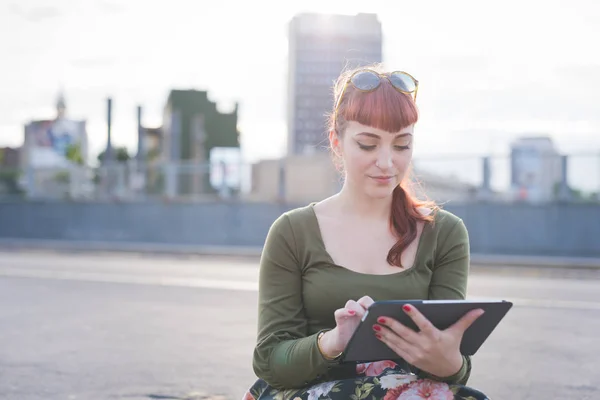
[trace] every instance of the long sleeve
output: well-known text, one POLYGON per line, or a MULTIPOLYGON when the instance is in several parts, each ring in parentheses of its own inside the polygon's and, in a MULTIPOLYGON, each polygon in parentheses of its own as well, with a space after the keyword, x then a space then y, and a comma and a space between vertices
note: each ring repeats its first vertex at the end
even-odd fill
POLYGON ((285 213, 272 224, 267 236, 261 257, 259 277, 258 332, 257 342, 253 356, 253 367, 255 374, 275 388, 286 389, 302 387, 327 371, 330 362, 323 357, 317 347, 317 334, 308 336, 307 322, 302 300, 302 270, 289 217, 285 213))
MULTIPOLYGON (((438 253, 434 267, 429 289, 429 299, 435 300, 440 299, 465 299, 466 295, 469 269, 470 265, 470 250, 468 232, 462 220, 457 218, 449 230, 447 234, 443 233, 439 239, 438 253)), ((424 371, 420 371, 419 375, 423 377, 428 377, 440 381, 451 383, 466 384, 470 376, 471 370, 471 357, 463 355, 463 363, 461 369, 455 374, 449 377, 441 378, 428 374, 424 371)))
POLYGON ((443 233, 439 239, 438 253, 433 268, 433 273, 429 288, 429 299, 435 300, 440 299, 446 300, 451 299, 465 299, 466 295, 470 262, 470 252, 468 232, 462 220, 458 219, 447 232, 449 233, 443 233))

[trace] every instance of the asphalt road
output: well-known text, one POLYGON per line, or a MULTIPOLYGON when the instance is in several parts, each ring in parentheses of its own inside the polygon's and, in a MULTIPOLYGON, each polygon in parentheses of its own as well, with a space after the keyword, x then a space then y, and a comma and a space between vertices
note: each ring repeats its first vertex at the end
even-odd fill
MULTIPOLYGON (((178 257, 98 253, 86 254, 0 252, 0 400, 75 399, 118 399, 201 398, 200 394, 222 395, 229 399, 240 399, 245 390, 255 379, 251 366, 251 356, 255 337, 257 261, 232 258, 178 257)), ((494 400, 567 399, 600 399, 600 270, 481 268, 474 266, 468 297, 505 298, 515 302, 515 306, 474 358, 474 370, 469 384, 485 392, 494 400)))

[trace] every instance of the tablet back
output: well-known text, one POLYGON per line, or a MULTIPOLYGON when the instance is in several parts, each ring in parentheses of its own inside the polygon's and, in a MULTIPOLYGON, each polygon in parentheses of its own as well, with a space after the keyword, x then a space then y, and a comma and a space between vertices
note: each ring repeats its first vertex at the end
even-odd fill
POLYGON ((372 327, 380 316, 387 316, 395 319, 414 330, 419 330, 412 320, 402 309, 403 304, 412 304, 430 321, 440 330, 446 329, 457 321, 470 310, 481 308, 486 312, 481 316, 466 330, 461 343, 460 350, 463 355, 474 355, 512 306, 512 302, 504 301, 432 300, 402 300, 400 301, 382 301, 374 303, 370 308, 352 337, 342 357, 340 362, 367 362, 399 359, 398 355, 375 337, 372 327))

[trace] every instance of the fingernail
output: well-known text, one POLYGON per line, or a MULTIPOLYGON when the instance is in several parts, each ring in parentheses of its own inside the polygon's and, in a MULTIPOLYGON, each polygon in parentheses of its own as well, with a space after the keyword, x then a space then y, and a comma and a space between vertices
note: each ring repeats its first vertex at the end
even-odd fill
POLYGON ((411 310, 411 309, 410 305, 405 305, 402 307, 405 312, 410 312, 411 310))
POLYGON ((375 334, 375 337, 380 340, 382 339, 382 336, 379 334, 375 334))
POLYGON ((350 315, 354 315, 357 313, 353 310, 350 310, 348 311, 350 315))
POLYGON ((373 325, 373 330, 378 331, 378 332, 381 331, 381 327, 378 325, 373 325))
POLYGON ((379 324, 384 324, 386 323, 386 319, 384 318, 380 318, 382 317, 378 318, 377 322, 381 323, 379 324))

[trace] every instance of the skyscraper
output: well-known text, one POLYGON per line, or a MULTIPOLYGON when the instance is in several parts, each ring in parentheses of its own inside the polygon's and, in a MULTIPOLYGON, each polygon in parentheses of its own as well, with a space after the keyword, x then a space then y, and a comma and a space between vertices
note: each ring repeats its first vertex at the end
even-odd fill
POLYGON ((308 154, 325 149, 327 144, 326 125, 326 114, 332 110, 332 89, 334 81, 343 69, 360 66, 382 61, 382 31, 380 22, 375 14, 361 14, 353 16, 342 15, 300 14, 294 17, 289 25, 288 86, 287 95, 288 155, 308 154))

